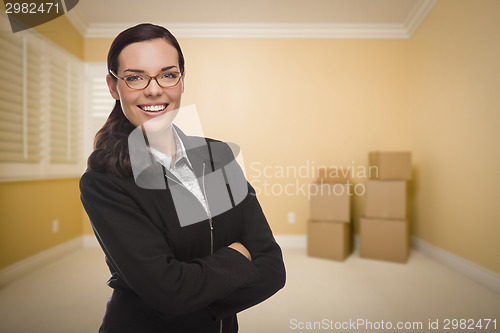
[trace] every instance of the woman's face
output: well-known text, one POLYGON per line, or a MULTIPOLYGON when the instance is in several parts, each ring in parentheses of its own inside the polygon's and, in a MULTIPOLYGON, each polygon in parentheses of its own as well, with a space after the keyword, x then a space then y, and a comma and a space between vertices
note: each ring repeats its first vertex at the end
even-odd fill
MULTIPOLYGON (((135 90, 128 87, 122 79, 115 80, 108 74, 107 79, 108 87, 113 98, 120 100, 123 112, 127 119, 135 126, 141 126, 144 122, 165 114, 169 118, 168 112, 173 118, 179 109, 184 88, 183 76, 179 83, 172 87, 163 88, 157 84, 156 80, 152 79, 148 86, 142 90, 135 90)), ((118 70, 116 74, 121 77, 139 73, 144 73, 150 76, 155 76, 160 72, 168 68, 180 72, 178 61, 178 51, 164 39, 155 39, 153 40, 134 43, 127 46, 122 50, 118 57, 118 70)))

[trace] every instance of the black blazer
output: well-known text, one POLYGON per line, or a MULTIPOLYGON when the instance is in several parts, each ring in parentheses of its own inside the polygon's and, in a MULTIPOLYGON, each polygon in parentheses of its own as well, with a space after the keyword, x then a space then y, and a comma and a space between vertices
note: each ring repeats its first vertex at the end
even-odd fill
POLYGON ((185 213, 177 212, 176 196, 183 196, 185 206, 199 212, 202 207, 195 197, 186 189, 172 187, 177 184, 166 177, 164 168, 153 160, 130 178, 119 178, 110 174, 87 170, 80 180, 81 200, 90 219, 96 236, 105 254, 112 276, 107 284, 115 290, 108 304, 105 317, 100 332, 184 332, 238 332, 236 313, 252 306, 268 298, 285 285, 285 271, 281 251, 274 238, 251 185, 244 180, 242 171, 235 166, 233 153, 228 145, 215 140, 186 136, 180 132, 180 136, 185 146, 191 163, 207 194, 210 210, 214 209, 216 213, 198 220, 199 214, 186 214, 195 218, 188 221, 184 219, 185 213), (252 261, 227 246, 236 241, 241 242, 251 253, 252 261), (207 179, 222 179, 226 194, 221 195, 221 184, 207 179), (228 200, 219 197, 229 198, 230 207, 226 209, 228 200), (245 190, 240 189, 243 178, 245 190))

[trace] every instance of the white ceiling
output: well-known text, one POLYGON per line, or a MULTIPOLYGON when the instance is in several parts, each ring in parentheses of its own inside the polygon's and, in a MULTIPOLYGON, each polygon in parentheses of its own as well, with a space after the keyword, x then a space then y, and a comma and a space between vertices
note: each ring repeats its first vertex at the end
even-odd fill
POLYGON ((137 23, 150 22, 166 26, 178 37, 203 37, 312 38, 409 38, 433 7, 437 0, 174 0, 81 0, 75 8, 66 15, 74 25, 86 38, 99 37, 114 37, 118 32, 137 23))

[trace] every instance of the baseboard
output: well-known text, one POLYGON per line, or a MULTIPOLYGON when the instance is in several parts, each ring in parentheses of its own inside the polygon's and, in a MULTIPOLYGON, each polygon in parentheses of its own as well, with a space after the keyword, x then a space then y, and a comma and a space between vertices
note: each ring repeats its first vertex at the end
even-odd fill
MULTIPOLYGON (((277 234, 279 235, 274 235, 275 238, 280 247, 285 248, 307 248, 307 235, 281 235, 277 234)), ((359 235, 355 235, 354 238, 354 249, 360 248, 359 247, 359 235)))
POLYGON ((82 237, 78 237, 56 246, 30 257, 16 263, 1 270, 0 271, 0 287, 29 273, 62 257, 83 247, 83 241, 82 237))
POLYGON ((459 273, 480 284, 499 293, 500 293, 500 274, 486 269, 485 268, 460 257, 430 244, 415 237, 412 237, 412 248, 459 273))
POLYGON ((84 248, 88 248, 99 247, 99 244, 95 236, 93 235, 84 235, 83 237, 82 235, 83 242, 83 246, 84 248))
POLYGON ((277 243, 283 248, 306 248, 307 246, 307 236, 305 235, 274 235, 275 238, 277 243))

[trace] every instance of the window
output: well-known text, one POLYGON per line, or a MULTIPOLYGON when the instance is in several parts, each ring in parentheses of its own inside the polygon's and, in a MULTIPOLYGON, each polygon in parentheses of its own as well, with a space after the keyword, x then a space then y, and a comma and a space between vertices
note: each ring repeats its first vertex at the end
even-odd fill
POLYGON ((85 145, 84 143, 85 151, 84 156, 89 156, 92 151, 94 138, 98 130, 101 129, 115 105, 115 101, 111 96, 106 82, 107 66, 105 62, 101 62, 97 63, 85 63, 85 73, 86 95, 85 100, 87 100, 85 114, 86 114, 85 145))
POLYGON ((77 175, 82 172, 83 124, 83 62, 31 31, 11 33, 7 19, 2 17, 0 21, 0 69, 2 77, 0 81, 0 179, 26 179, 77 175))
POLYGON ((81 115, 83 89, 78 89, 83 82, 83 77, 82 72, 77 65, 71 63, 57 57, 52 57, 49 62, 50 99, 49 106, 50 139, 49 154, 51 163, 76 163, 79 157, 82 144, 81 135, 82 113, 81 115))

